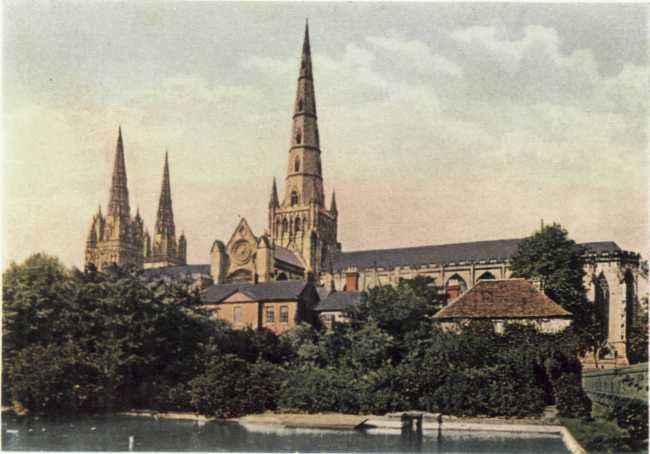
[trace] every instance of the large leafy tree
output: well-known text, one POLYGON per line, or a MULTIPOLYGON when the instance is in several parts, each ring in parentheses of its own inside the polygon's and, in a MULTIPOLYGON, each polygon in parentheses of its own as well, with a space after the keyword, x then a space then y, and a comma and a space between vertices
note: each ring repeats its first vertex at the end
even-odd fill
POLYGON ((583 351, 590 349, 595 355, 597 360, 598 352, 605 344, 607 340, 602 327, 603 321, 598 310, 588 301, 584 284, 585 273, 583 259, 586 249, 568 237, 568 233, 561 225, 555 223, 542 227, 531 236, 523 240, 515 253, 511 258, 512 273, 513 277, 522 277, 539 282, 545 294, 574 315, 572 328, 580 340, 579 346, 583 351))

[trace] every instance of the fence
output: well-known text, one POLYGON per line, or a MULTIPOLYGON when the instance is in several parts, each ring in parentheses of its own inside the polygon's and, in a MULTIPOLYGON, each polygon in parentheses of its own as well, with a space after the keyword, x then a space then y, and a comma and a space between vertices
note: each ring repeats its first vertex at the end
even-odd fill
POLYGON ((592 401, 604 405, 610 405, 613 400, 620 398, 648 401, 648 363, 644 363, 621 368, 597 370, 582 373, 582 384, 585 391, 592 401))

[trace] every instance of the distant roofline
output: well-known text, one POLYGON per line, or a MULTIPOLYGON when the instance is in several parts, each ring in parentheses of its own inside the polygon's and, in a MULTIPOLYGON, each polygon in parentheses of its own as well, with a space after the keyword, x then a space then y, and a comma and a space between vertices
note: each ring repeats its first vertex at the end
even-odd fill
POLYGON ((432 244, 427 244, 416 246, 395 247, 389 248, 374 249, 370 249, 347 251, 341 251, 341 254, 362 253, 376 252, 403 250, 410 250, 423 248, 428 247, 456 246, 468 244, 487 243, 491 242, 508 241, 520 241, 528 237, 521 238, 508 238, 488 240, 468 241, 456 243, 432 244))

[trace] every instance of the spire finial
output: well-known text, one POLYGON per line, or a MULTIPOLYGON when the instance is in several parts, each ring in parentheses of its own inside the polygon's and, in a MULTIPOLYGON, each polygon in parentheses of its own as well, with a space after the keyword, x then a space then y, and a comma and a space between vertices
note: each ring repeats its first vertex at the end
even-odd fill
POLYGON ((330 212, 331 212, 336 215, 338 212, 337 208, 336 199, 335 190, 333 190, 332 195, 330 210, 330 212))
POLYGON ((125 165, 124 148, 122 136, 121 126, 118 126, 118 135, 111 187, 108 208, 108 214, 118 217, 130 217, 130 213, 127 184, 127 179, 125 165))

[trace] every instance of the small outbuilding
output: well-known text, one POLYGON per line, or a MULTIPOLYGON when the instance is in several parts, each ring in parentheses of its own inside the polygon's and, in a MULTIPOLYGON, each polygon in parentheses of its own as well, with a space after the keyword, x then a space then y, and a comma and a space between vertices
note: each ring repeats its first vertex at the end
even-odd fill
POLYGON ((341 322, 347 322, 348 320, 345 314, 347 310, 360 303, 362 292, 358 292, 340 291, 342 292, 333 291, 320 301, 315 310, 321 321, 326 327, 331 328, 334 323, 341 322))
POLYGON ((527 280, 523 279, 481 280, 473 287, 462 294, 447 306, 436 313, 432 318, 441 323, 444 329, 456 329, 474 320, 489 320, 493 322, 498 333, 502 332, 506 324, 514 323, 525 324, 535 326, 540 332, 551 333, 559 332, 570 326, 572 319, 572 314, 561 307, 527 280))

